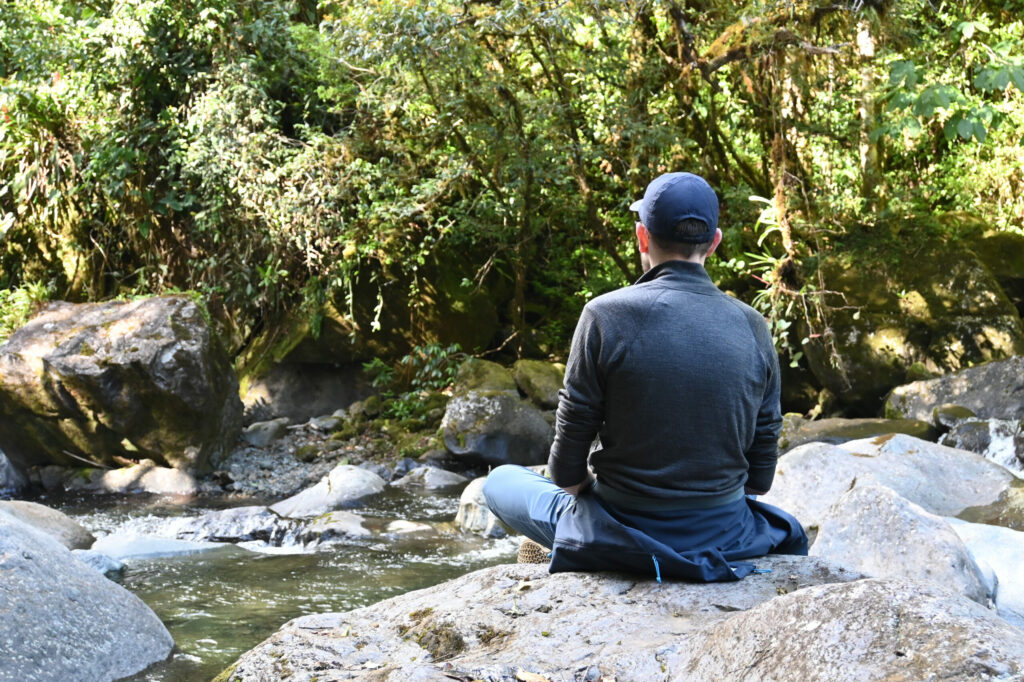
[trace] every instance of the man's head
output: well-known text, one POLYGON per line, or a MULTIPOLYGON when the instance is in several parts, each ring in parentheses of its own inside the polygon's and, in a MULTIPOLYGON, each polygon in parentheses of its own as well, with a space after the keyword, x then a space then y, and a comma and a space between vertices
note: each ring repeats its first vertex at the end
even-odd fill
MULTIPOLYGON (((630 209, 639 213, 637 232, 642 254, 646 254, 650 245, 655 253, 650 254, 650 260, 686 259, 702 262, 714 249, 722 237, 718 225, 718 199, 714 191, 704 179, 694 174, 675 172, 661 175, 648 185, 644 197, 631 205, 630 209)), ((648 259, 644 259, 645 271, 649 266, 648 259)))

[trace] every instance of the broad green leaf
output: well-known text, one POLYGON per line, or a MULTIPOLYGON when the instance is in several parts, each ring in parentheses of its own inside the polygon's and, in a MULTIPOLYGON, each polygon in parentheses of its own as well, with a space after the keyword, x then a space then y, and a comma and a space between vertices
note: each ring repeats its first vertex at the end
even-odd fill
POLYGON ((956 129, 961 138, 968 140, 972 137, 973 129, 973 121, 962 119, 957 124, 956 129))

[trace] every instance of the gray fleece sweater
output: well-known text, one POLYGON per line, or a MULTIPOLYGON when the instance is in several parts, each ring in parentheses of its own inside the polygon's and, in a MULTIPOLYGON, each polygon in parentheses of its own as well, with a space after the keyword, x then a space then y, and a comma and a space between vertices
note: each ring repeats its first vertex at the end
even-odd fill
POLYGON ((636 508, 713 505, 740 497, 744 483, 756 490, 768 491, 774 476, 781 419, 778 357, 764 318, 749 306, 718 291, 700 264, 670 260, 651 269, 631 286, 595 298, 585 306, 574 335, 556 418, 556 433, 548 461, 552 481, 563 487, 577 484, 586 477, 588 458, 597 478, 599 494, 613 503, 636 508), (600 434, 600 447, 590 452, 594 437, 600 434))

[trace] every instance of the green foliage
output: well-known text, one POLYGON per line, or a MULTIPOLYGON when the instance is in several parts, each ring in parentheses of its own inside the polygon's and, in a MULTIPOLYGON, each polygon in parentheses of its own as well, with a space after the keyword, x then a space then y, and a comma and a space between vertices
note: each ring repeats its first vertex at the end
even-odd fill
MULTIPOLYGON (((517 352, 565 350, 578 310, 589 298, 629 282, 638 274, 628 206, 655 174, 676 168, 701 172, 720 191, 725 239, 711 273, 770 316, 780 349, 794 359, 800 351, 791 333, 798 321, 825 319, 824 283, 801 279, 801 267, 860 225, 966 211, 998 230, 1020 230, 1024 220, 1024 24, 1010 2, 967 6, 943 2, 865 3, 572 0, 556 3, 367 0, 302 3, 259 0, 94 0, 84 3, 14 0, 0 14, 0 287, 7 291, 51 281, 52 296, 77 300, 178 291, 199 291, 238 345, 299 312, 317 335, 327 304, 355 319, 355 296, 378 292, 373 330, 385 321, 383 292, 400 280, 411 321, 436 302, 425 274, 443 255, 465 260, 464 286, 498 283, 505 325, 517 352), (763 196, 772 216, 747 200, 763 196)), ((436 340, 438 331, 427 329, 418 343, 436 340)))
POLYGON ((32 283, 20 288, 4 290, 0 289, 0 344, 10 337, 13 332, 26 323, 41 303, 47 301, 53 293, 48 286, 41 283, 32 283))
POLYGON ((378 358, 363 364, 363 369, 370 378, 373 386, 380 389, 384 404, 383 416, 395 419, 404 419, 412 417, 421 417, 425 404, 422 397, 426 394, 441 391, 450 387, 454 380, 460 365, 466 357, 457 344, 442 346, 438 344, 430 344, 419 346, 393 364, 378 358))

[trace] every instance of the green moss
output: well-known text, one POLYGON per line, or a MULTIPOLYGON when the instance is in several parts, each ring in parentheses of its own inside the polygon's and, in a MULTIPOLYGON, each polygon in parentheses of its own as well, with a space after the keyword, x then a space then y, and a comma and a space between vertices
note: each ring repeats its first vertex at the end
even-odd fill
POLYGON ((435 661, 442 661, 453 657, 465 650, 466 645, 461 635, 451 623, 433 623, 428 621, 415 639, 418 644, 429 652, 435 661))
MULTIPOLYGON (((211 682, 232 682, 232 678, 237 668, 237 664, 233 664, 227 668, 214 678, 211 682)), ((235 679, 241 679, 240 677, 235 679)))

